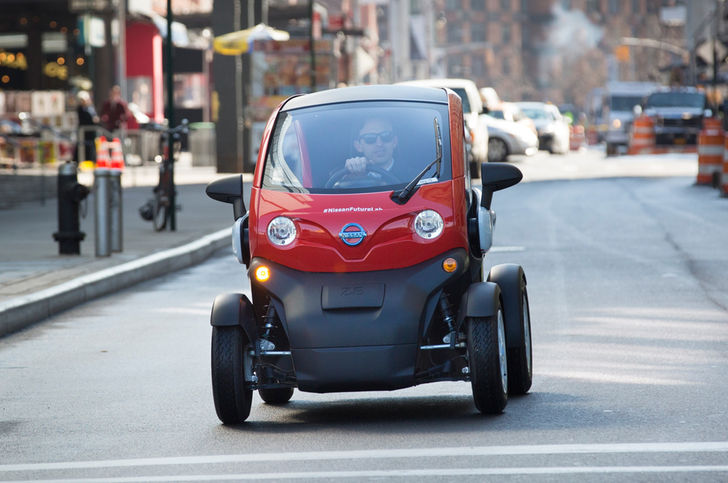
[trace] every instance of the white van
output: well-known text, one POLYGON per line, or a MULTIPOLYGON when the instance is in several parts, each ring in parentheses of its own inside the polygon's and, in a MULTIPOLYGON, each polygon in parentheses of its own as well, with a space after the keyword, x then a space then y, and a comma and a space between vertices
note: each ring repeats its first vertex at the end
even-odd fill
POLYGON ((658 83, 644 82, 612 82, 607 84, 602 93, 601 111, 598 117, 598 124, 605 127, 604 134, 604 140, 606 144, 606 155, 616 155, 622 146, 626 150, 629 140, 629 132, 634 119, 634 107, 642 104, 647 97, 659 87, 658 83))

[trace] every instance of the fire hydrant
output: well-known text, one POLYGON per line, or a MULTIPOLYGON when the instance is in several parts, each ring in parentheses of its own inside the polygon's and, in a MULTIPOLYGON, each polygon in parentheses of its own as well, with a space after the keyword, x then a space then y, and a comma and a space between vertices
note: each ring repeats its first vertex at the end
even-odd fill
POLYGON ((53 238, 59 243, 59 254, 80 254, 80 243, 85 237, 85 233, 80 230, 80 220, 79 213, 80 203, 89 195, 89 188, 77 182, 77 163, 68 161, 59 167, 57 188, 58 210, 58 231, 53 234, 53 238))

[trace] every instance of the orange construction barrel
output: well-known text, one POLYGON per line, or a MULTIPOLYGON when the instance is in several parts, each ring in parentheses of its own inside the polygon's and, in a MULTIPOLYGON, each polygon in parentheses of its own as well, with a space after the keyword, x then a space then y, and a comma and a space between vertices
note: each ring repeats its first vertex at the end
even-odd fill
POLYGON ((704 120, 703 127, 698 136, 698 170, 696 184, 703 185, 718 186, 724 160, 725 146, 726 142, 722 128, 721 120, 716 118, 708 118, 704 120))
POLYGON ((642 115, 634 119, 630 132, 630 137, 628 150, 628 154, 649 154, 654 153, 656 142, 653 121, 647 115, 642 115))

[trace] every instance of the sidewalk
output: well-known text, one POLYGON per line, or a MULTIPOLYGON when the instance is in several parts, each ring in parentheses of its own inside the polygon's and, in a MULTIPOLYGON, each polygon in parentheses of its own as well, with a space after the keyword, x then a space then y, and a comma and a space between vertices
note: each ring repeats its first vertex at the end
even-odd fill
MULTIPOLYGON (((151 222, 143 221, 137 210, 152 194, 151 187, 157 184, 156 166, 127 167, 122 177, 123 191, 123 250, 108 257, 95 257, 94 192, 86 200, 86 217, 81 219, 81 230, 87 235, 81 243, 81 255, 59 255, 58 246, 51 235, 58 230, 56 198, 47 199, 44 204, 37 202, 20 203, 8 209, 0 210, 0 336, 23 328, 56 313, 88 300, 123 288, 200 262, 219 249, 230 245, 230 228, 233 222, 231 207, 208 198, 203 191, 210 180, 231 175, 216 173, 213 167, 175 166, 175 179, 178 189, 177 203, 182 207, 177 213, 177 231, 155 232, 151 222)), ((93 173, 79 173, 79 182, 91 186, 93 182, 93 173)), ((245 189, 249 194, 251 175, 245 175, 245 189)))

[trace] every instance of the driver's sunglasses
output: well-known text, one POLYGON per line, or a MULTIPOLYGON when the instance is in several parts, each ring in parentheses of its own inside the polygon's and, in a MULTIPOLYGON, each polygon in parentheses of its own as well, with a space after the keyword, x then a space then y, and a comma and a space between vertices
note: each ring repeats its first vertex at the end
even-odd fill
POLYGON ((368 133, 360 135, 359 140, 365 143, 365 144, 372 145, 376 143, 378 138, 384 143, 389 143, 393 141, 394 135, 392 131, 384 131, 377 133, 368 133))

